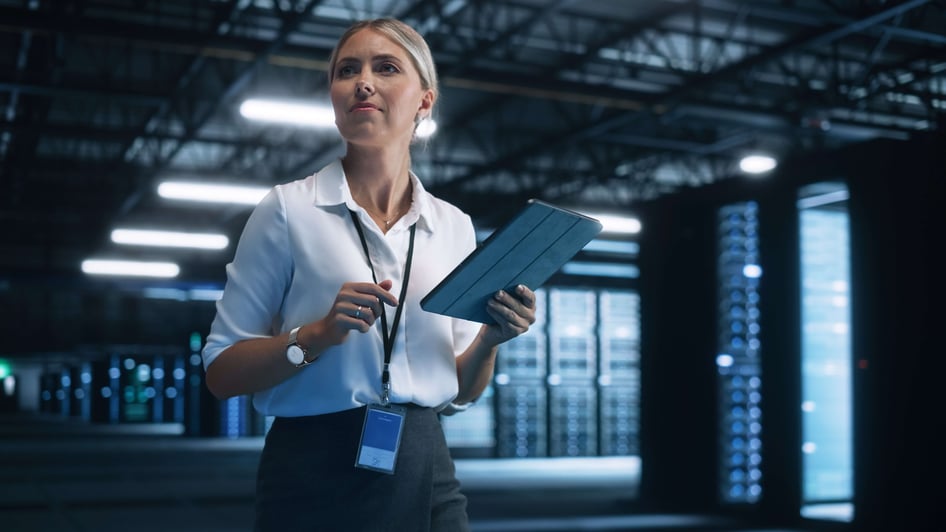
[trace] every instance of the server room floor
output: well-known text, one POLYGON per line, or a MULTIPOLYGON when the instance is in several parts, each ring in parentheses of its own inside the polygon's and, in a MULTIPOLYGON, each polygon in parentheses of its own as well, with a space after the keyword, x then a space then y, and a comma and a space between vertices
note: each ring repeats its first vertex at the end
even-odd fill
MULTIPOLYGON (((52 431, 0 417, 0 531, 15 532, 243 532, 251 530, 254 475, 262 438, 226 439, 52 431)), ((645 530, 791 532, 785 529, 760 529, 724 517, 663 514, 638 515, 627 512, 628 495, 637 489, 625 480, 636 464, 620 460, 559 461, 554 468, 541 468, 543 474, 507 467, 498 483, 494 460, 457 459, 458 474, 468 496, 472 532, 617 531, 645 530)))

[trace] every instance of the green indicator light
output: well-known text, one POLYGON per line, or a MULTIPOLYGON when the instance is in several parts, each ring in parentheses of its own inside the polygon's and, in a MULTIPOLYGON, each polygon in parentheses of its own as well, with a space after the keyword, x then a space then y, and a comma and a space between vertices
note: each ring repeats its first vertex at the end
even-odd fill
POLYGON ((202 343, 202 339, 200 334, 196 332, 192 332, 190 336, 190 348, 192 352, 197 352, 201 350, 202 343))

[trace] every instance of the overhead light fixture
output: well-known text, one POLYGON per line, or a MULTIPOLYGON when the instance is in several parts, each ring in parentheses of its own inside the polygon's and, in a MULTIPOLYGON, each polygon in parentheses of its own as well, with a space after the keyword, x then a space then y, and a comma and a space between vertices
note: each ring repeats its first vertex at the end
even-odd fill
POLYGON ((166 262, 153 262, 122 260, 88 259, 81 262, 81 268, 84 273, 94 275, 138 276, 147 277, 172 278, 179 274, 180 270, 177 264, 166 262))
POLYGON ((639 219, 633 217, 610 214, 605 214, 583 213, 596 219, 603 225, 602 233, 623 234, 636 234, 640 232, 642 227, 639 219))
MULTIPOLYGON (((640 220, 633 217, 610 214, 599 214, 588 212, 582 212, 582 214, 597 219, 603 226, 601 233, 620 234, 636 234, 640 232, 642 228, 640 220)), ((588 243, 584 249, 591 251, 595 251, 621 253, 637 253, 636 248, 632 249, 619 245, 608 249, 603 249, 606 245, 597 240, 593 240, 588 243)), ((477 229, 476 236, 478 242, 484 242, 494 231, 494 229, 481 229, 477 229)))
POLYGON ((247 99, 241 104, 239 109, 242 116, 251 120, 280 123, 319 128, 335 128, 335 118, 334 111, 331 106, 308 103, 259 99, 247 99))
POLYGON ((639 244, 635 242, 610 240, 594 239, 583 248, 584 251, 632 257, 638 256, 639 252, 639 244))
POLYGON ((604 263, 599 263, 572 261, 562 266, 561 271, 565 274, 600 277, 623 278, 638 278, 640 274, 638 267, 632 264, 604 263))
POLYGON ((116 229, 111 232, 111 241, 120 244, 165 247, 174 247, 217 250, 226 248, 229 243, 228 237, 222 234, 182 232, 149 230, 125 229, 116 229))
POLYGON ((187 291, 177 288, 153 287, 148 287, 143 290, 143 297, 150 299, 171 300, 180 301, 187 301, 187 291))
POLYGON ((188 291, 188 299, 195 301, 216 301, 222 298, 223 293, 223 289, 192 289, 188 291))
POLYGON ((742 171, 749 174, 761 174, 773 170, 777 164, 776 159, 768 155, 756 154, 743 157, 740 161, 739 166, 742 171))
POLYGON ((178 200, 249 205, 257 205, 266 194, 270 191, 270 187, 257 187, 233 185, 212 184, 181 181, 166 181, 158 185, 158 193, 161 197, 178 200))
POLYGON ((207 289, 209 288, 191 289, 172 288, 162 287, 148 287, 143 290, 144 297, 151 299, 157 299, 181 301, 217 301, 222 297, 223 289, 207 289))

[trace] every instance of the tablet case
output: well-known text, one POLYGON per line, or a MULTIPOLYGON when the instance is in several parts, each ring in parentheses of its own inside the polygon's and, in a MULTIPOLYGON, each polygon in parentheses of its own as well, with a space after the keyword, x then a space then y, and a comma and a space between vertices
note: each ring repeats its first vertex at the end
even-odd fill
POLYGON ((534 290, 544 283, 601 231, 602 226, 599 220, 532 198, 519 213, 493 233, 469 255, 429 293, 421 300, 421 307, 426 311, 488 324, 495 323, 486 311, 488 300, 501 288, 513 294, 516 286, 522 284, 534 290))

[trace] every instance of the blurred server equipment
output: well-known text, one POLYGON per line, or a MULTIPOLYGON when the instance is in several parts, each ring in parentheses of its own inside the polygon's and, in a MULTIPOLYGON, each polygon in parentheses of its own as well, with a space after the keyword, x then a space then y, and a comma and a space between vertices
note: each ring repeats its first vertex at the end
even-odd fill
POLYGON ((640 383, 640 298, 638 293, 632 291, 604 290, 599 295, 599 313, 598 334, 600 345, 600 365, 598 378, 600 413, 600 454, 605 456, 626 455, 638 455, 640 451, 639 435, 640 383))
POLYGON ((161 393, 159 395, 162 399, 162 421, 181 424, 185 422, 185 406, 184 402, 186 391, 186 357, 182 355, 170 357, 165 357, 162 361, 163 384, 161 393))
POLYGON ((744 202, 724 206, 718 212, 717 239, 718 248, 717 265, 718 284, 717 299, 719 307, 717 327, 717 383, 720 401, 718 407, 720 423, 718 431, 721 443, 719 466, 720 496, 723 501, 752 503, 758 501, 762 496, 761 402, 761 365, 759 285, 761 274, 758 250, 758 205, 754 202, 744 202))
POLYGON ((802 514, 813 517, 831 515, 835 520, 852 521, 854 492, 853 358, 851 302, 851 269, 850 216, 848 210, 848 191, 845 184, 837 182, 820 182, 801 188, 798 199, 800 268, 802 392, 801 403, 802 435, 802 514))
POLYGON ((153 418, 154 401, 155 393, 152 371, 153 362, 150 357, 129 354, 121 356, 120 365, 121 376, 120 387, 120 421, 127 423, 151 422, 153 418))
POLYGON ((497 455, 501 457, 522 458, 547 456, 547 428, 546 417, 547 401, 546 390, 541 381, 513 381, 503 378, 495 380, 495 396, 497 416, 497 455))
POLYGON ((486 458, 494 456, 496 445, 493 385, 489 385, 474 403, 465 410, 454 415, 442 416, 441 420, 447 443, 455 457, 472 458, 486 458))
POLYGON ((17 377, 13 372, 9 363, 5 359, 0 359, 0 413, 12 413, 19 410, 19 404, 17 384, 17 377))
POLYGON ((536 292, 536 321, 526 333, 502 345, 499 352, 494 380, 494 395, 496 418, 496 455, 500 457, 512 457, 519 458, 547 456, 547 395, 544 382, 547 376, 546 291, 539 288, 536 292))
POLYGON ((237 438, 252 435, 252 417, 250 411, 252 407, 251 401, 248 395, 242 395, 240 396, 232 397, 221 402, 220 406, 221 410, 220 423, 220 435, 229 438, 237 438))
MULTIPOLYGON (((203 376, 203 365, 201 354, 203 340, 199 333, 193 332, 189 338, 189 354, 187 358, 185 373, 186 380, 185 387, 185 434, 192 436, 206 435, 202 425, 202 397, 204 393, 203 376)), ((208 432, 213 430, 212 425, 208 432)))
POLYGON ((92 400, 93 394, 92 389, 92 363, 87 361, 71 367, 69 372, 71 385, 70 416, 78 418, 84 421, 91 421, 92 415, 92 400))
POLYGON ((548 328, 549 346, 549 374, 547 379, 549 387, 549 456, 597 456, 598 424, 597 391, 595 386, 597 374, 597 294, 593 290, 554 288, 549 290, 548 328))

